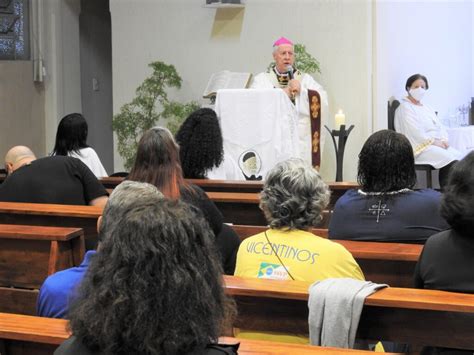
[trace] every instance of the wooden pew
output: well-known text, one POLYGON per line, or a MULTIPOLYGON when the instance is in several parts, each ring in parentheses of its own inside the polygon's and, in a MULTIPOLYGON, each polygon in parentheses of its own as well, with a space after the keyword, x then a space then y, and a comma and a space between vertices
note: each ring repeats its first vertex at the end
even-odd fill
MULTIPOLYGON (((97 236, 96 225, 97 218, 101 215, 102 211, 101 207, 90 206, 27 203, 5 202, 0 202, 0 223, 56 226, 79 227, 84 229, 86 241, 86 248, 90 249, 94 248, 97 236)), ((210 199, 214 201, 223 214, 225 222, 237 224, 258 225, 266 225, 267 223, 262 212, 259 208, 259 199, 257 193, 249 194, 230 193, 220 192, 208 192, 210 199)), ((324 211, 321 227, 327 227, 330 215, 330 211, 324 211)))
POLYGON ((28 314, 36 314, 35 308, 38 290, 47 276, 64 269, 79 265, 84 257, 84 235, 81 228, 70 228, 35 226, 13 225, 6 225, 0 224, 0 312, 8 312, 28 314))
POLYGON ((250 225, 267 225, 267 222, 262 211, 260 210, 259 205, 260 200, 258 193, 219 192, 206 192, 209 198, 213 201, 224 216, 224 222, 229 223, 236 223, 250 225))
MULTIPOLYGON (((224 221, 228 223, 254 225, 266 225, 267 223, 263 214, 259 207, 260 197, 260 193, 263 187, 263 182, 259 181, 243 181, 221 180, 197 179, 185 179, 189 182, 201 187, 206 192, 208 196, 217 206, 224 216, 224 221)), ((338 198, 349 189, 358 187, 358 183, 348 182, 329 182, 328 185, 331 190, 331 199, 326 211, 323 214, 324 218, 320 225, 323 228, 328 226, 329 222, 330 214, 338 198)), ((118 185, 124 179, 119 177, 107 177, 99 179, 110 194, 114 187, 118 185)))
MULTIPOLYGON (((429 345, 474 349, 474 334, 472 330, 474 319, 474 295, 428 290, 388 288, 377 292, 366 299, 358 330, 358 337, 364 339, 381 339, 417 345, 429 345)), ((238 315, 235 326, 251 330, 304 333, 308 334, 308 311, 307 304, 309 284, 305 282, 246 279, 225 275, 226 293, 235 297, 238 307, 238 315)), ((45 318, 0 314, 0 339, 12 341, 13 345, 7 344, 7 348, 19 349, 27 343, 33 343, 32 349, 36 349, 37 343, 57 345, 67 338, 64 320, 56 320, 45 318)), ((49 350, 55 347, 49 346, 49 350)))
MULTIPOLYGON (((185 179, 189 182, 199 186, 206 192, 227 192, 250 193, 261 193, 263 186, 263 181, 243 181, 221 180, 199 179, 185 179)), ((338 198, 342 196, 347 190, 360 188, 357 182, 327 182, 326 183, 331 191, 331 197, 328 209, 332 210, 338 198)))
MULTIPOLYGON (((354 257, 363 271, 366 279, 378 283, 385 283, 395 287, 413 287, 413 276, 415 267, 423 247, 422 245, 410 244, 360 241, 334 240, 344 246, 354 257)), ((248 237, 265 231, 268 227, 260 226, 233 225, 231 226, 242 240, 248 237)), ((327 229, 313 228, 312 233, 321 237, 327 238, 328 233, 327 229)))
MULTIPOLYGON (((0 313, 0 353, 12 355, 23 354, 37 355, 50 354, 65 340, 69 337, 66 320, 17 315, 16 314, 0 313)), ((370 353, 365 351, 331 348, 327 348, 304 345, 254 340, 250 340, 238 339, 230 337, 221 337, 219 341, 226 344, 232 344, 240 342, 238 353, 242 355, 271 354, 277 355, 298 354, 302 355, 317 354, 326 355, 347 354, 349 355, 366 354, 370 353)))
POLYGON ((97 243, 97 219, 102 213, 102 208, 95 206, 85 206, 71 205, 49 204, 26 203, 6 202, 0 202, 0 223, 11 224, 69 227, 82 228, 84 232, 86 248, 87 250, 95 248, 97 243))
MULTIPOLYGON (((263 187, 263 181, 250 181, 228 180, 200 179, 184 179, 188 182, 199 186, 206 192, 221 192, 260 193, 263 187)), ((357 182, 326 182, 336 200, 349 189, 356 189, 360 187, 357 182)), ((124 178, 120 177, 104 177, 99 179, 106 188, 115 188, 118 184, 122 182, 124 178)))
MULTIPOLYGON (((258 193, 260 193, 263 187, 263 181, 248 181, 226 180, 196 179, 186 179, 187 182, 197 185, 207 192, 258 193)), ((360 188, 357 182, 326 182, 331 191, 331 197, 328 209, 332 210, 338 198, 342 196, 347 190, 360 188)), ((105 188, 112 189, 125 179, 121 177, 105 177, 100 179, 105 188)))
MULTIPOLYGON (((260 199, 258 193, 219 192, 207 192, 208 197, 213 201, 224 216, 224 222, 229 223, 245 225, 253 225, 264 226, 268 224, 262 212, 259 207, 260 199)), ((323 219, 318 227, 323 228, 328 228, 331 213, 328 209, 323 212, 323 219)))
MULTIPOLYGON (((371 340, 376 339, 411 344, 418 346, 428 345, 466 349, 474 349, 474 333, 472 329, 474 322, 474 295, 433 290, 394 288, 385 288, 366 298, 358 330, 358 338, 371 340)), ((248 330, 308 334, 308 291, 309 283, 294 281, 285 281, 254 279, 247 279, 231 276, 224 276, 227 293, 235 298, 238 308, 238 316, 234 326, 248 330)))
POLYGON ((68 321, 60 319, 47 318, 5 313, 0 313, 0 353, 14 355, 18 354, 47 355, 51 355, 58 346, 60 344, 70 336, 66 329, 68 321))

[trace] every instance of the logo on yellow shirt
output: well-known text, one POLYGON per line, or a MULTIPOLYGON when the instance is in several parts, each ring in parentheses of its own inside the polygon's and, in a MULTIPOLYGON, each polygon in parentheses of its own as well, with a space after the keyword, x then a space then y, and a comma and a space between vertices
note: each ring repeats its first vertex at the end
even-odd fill
POLYGON ((257 278, 267 279, 284 280, 285 280, 289 279, 288 274, 284 267, 278 264, 274 264, 265 262, 262 262, 259 269, 257 278))

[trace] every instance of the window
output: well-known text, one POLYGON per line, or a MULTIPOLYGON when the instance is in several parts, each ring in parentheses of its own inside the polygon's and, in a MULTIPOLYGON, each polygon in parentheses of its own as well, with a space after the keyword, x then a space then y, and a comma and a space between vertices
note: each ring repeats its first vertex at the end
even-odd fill
POLYGON ((28 60, 30 57, 29 32, 29 15, 28 0, 0 0, 0 60, 28 60))

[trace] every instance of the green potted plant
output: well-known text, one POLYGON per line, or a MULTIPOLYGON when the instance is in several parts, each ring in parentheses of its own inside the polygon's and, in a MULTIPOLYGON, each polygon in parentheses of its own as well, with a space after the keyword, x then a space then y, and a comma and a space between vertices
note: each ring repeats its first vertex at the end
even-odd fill
POLYGON ((169 65, 158 61, 149 64, 153 71, 136 90, 136 97, 130 102, 125 104, 121 107, 120 112, 113 117, 112 127, 117 135, 118 141, 118 152, 124 160, 124 167, 128 172, 133 164, 139 139, 140 139, 144 132, 157 124, 160 119, 164 120, 168 129, 174 134, 187 116, 199 107, 198 103, 193 101, 185 104, 169 100, 167 93, 168 88, 180 88, 182 81, 173 65, 169 65))

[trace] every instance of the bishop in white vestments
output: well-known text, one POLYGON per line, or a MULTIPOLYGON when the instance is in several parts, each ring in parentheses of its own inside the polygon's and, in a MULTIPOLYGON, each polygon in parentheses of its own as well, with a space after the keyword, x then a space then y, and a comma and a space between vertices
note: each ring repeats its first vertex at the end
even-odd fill
POLYGON ((296 107, 298 114, 298 133, 300 156, 307 163, 319 168, 319 162, 315 162, 314 156, 316 152, 320 156, 320 150, 323 145, 322 135, 320 130, 323 126, 323 122, 327 122, 328 112, 328 100, 327 95, 322 86, 313 79, 310 75, 300 72, 294 65, 295 57, 293 43, 289 40, 283 37, 274 42, 273 57, 276 63, 266 72, 260 73, 254 77, 251 88, 261 89, 276 88, 281 89, 285 92, 296 107), (312 130, 311 119, 319 119, 318 130, 312 130), (317 92, 319 97, 311 97, 311 105, 308 90, 313 90, 317 92))

